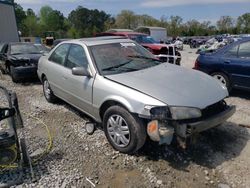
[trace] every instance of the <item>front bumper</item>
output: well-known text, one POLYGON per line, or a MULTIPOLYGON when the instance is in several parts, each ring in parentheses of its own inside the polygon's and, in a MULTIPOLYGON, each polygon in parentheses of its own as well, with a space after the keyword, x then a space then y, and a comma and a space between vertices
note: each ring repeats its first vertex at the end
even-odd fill
POLYGON ((13 73, 16 77, 20 79, 31 78, 37 78, 37 67, 35 66, 29 66, 25 67, 16 67, 13 69, 13 73))
POLYGON ((216 114, 206 118, 197 120, 193 119, 193 120, 180 121, 172 120, 168 121, 160 120, 153 120, 148 123, 147 128, 147 133, 151 140, 158 142, 161 144, 165 143, 169 144, 172 142, 173 136, 174 135, 178 136, 176 137, 178 138, 182 138, 182 140, 184 140, 194 134, 199 133, 204 131, 215 127, 218 126, 223 123, 234 114, 236 110, 236 106, 227 106, 227 108, 219 113, 216 114))
POLYGON ((175 122, 174 124, 176 136, 177 135, 181 137, 184 138, 191 136, 192 134, 199 133, 204 131, 215 127, 223 123, 228 119, 235 113, 236 109, 236 107, 234 106, 228 106, 228 108, 220 113, 206 119, 201 120, 196 122, 175 122))

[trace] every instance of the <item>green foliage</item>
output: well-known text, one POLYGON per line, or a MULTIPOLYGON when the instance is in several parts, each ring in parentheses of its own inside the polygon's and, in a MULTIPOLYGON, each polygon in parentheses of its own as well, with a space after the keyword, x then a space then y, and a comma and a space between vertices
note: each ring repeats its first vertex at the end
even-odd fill
POLYGON ((100 11, 96 9, 92 10, 90 10, 81 6, 79 6, 69 14, 68 19, 72 28, 75 28, 70 30, 75 32, 72 33, 76 33, 73 35, 83 37, 93 36, 93 34, 100 32, 101 32, 106 28, 105 23, 109 22, 110 16, 103 11, 100 11))
POLYGON ((41 8, 39 13, 37 16, 31 8, 24 11, 22 7, 15 3, 15 9, 17 21, 17 25, 23 36, 39 36, 43 37, 43 34, 48 31, 54 31, 57 38, 77 38, 93 36, 95 34, 113 28, 134 29, 140 26, 157 26, 166 28, 169 36, 202 36, 226 33, 236 34, 245 33, 250 33, 250 13, 246 13, 240 16, 236 20, 229 16, 222 16, 217 22, 215 26, 209 21, 200 22, 194 19, 184 23, 182 18, 179 16, 169 16, 171 17, 162 16, 159 20, 147 15, 138 15, 129 10, 122 10, 115 18, 103 11, 100 11, 96 9, 90 10, 81 6, 70 12, 68 18, 65 18, 61 12, 57 10, 53 10, 50 6, 45 6, 41 8))
POLYGON ((250 13, 246 13, 242 15, 243 16, 238 17, 237 24, 237 31, 240 33, 250 33, 250 13))

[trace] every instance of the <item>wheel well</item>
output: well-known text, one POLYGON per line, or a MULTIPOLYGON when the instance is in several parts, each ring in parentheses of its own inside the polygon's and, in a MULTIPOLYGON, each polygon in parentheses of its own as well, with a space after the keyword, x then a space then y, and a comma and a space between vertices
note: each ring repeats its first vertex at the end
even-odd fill
POLYGON ((41 77, 41 81, 43 81, 46 76, 44 75, 46 74, 42 74, 41 77))
POLYGON ((129 111, 122 103, 112 100, 111 100, 104 102, 101 106, 99 112, 101 119, 103 119, 104 114, 109 107, 116 105, 120 106, 124 108, 129 111))
POLYGON ((10 61, 7 60, 6 63, 6 69, 9 69, 10 67, 10 61))

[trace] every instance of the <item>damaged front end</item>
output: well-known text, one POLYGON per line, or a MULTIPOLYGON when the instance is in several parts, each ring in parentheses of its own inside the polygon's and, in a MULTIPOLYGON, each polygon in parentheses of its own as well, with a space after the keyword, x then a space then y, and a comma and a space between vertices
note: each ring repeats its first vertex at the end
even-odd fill
POLYGON ((197 108, 183 107, 153 107, 151 108, 147 106, 146 107, 150 114, 151 115, 150 120, 147 125, 147 132, 151 140, 161 143, 170 145, 175 135, 178 143, 182 148, 186 148, 186 142, 187 138, 191 137, 196 134, 215 127, 223 123, 234 114, 236 109, 235 106, 231 106, 227 105, 225 101, 222 100, 201 110, 197 108))

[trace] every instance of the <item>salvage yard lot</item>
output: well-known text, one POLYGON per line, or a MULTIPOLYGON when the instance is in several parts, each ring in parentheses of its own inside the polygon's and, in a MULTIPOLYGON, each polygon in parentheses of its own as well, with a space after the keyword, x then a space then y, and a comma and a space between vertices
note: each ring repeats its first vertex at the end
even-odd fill
MULTIPOLYGON (((53 135, 54 143, 52 151, 33 168, 38 181, 31 183, 30 175, 26 171, 23 187, 91 187, 91 184, 85 179, 87 178, 98 187, 202 187, 250 187, 250 162, 249 158, 250 154, 250 132, 247 126, 250 126, 250 93, 243 91, 234 91, 227 101, 230 104, 237 105, 237 110, 233 117, 220 127, 210 130, 201 134, 196 141, 196 145, 184 152, 178 150, 172 146, 161 146, 148 142, 144 148, 133 156, 121 154, 113 150, 107 141, 103 132, 99 129, 91 136, 86 134, 84 128, 84 123, 88 120, 86 116, 62 101, 57 104, 48 104, 43 95, 41 83, 30 83, 16 84, 12 83, 8 75, 0 75, 1 84, 9 89, 16 91, 19 99, 20 107, 24 120, 27 140, 29 149, 31 153, 39 149, 44 149, 48 142, 46 133, 43 126, 31 118, 31 115, 39 118, 48 125, 53 135)), ((195 50, 186 46, 182 52, 182 66, 192 68, 196 58, 195 50)), ((15 171, 0 176, 0 182, 12 178, 15 171)))

